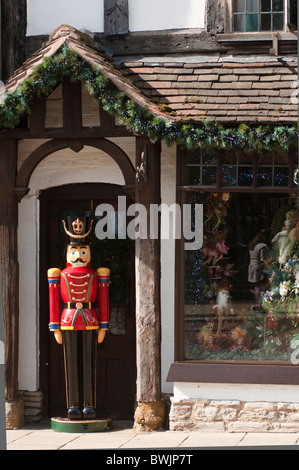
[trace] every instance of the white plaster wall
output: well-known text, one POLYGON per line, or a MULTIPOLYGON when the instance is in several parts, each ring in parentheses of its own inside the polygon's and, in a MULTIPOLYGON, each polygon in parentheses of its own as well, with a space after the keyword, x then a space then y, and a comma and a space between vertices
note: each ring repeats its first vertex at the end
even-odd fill
POLYGON ((39 346, 38 341, 39 325, 38 304, 39 300, 38 295, 37 262, 39 225, 38 224, 38 202, 34 191, 24 197, 19 206, 18 242, 20 283, 19 288, 20 297, 19 328, 19 389, 33 391, 38 390, 39 386, 38 370, 39 362, 39 346))
POLYGON ((205 383, 195 383, 182 382, 174 384, 173 390, 175 399, 183 400, 187 399, 196 400, 237 400, 247 402, 283 402, 298 403, 299 389, 299 385, 277 385, 243 384, 221 384, 217 383, 213 384, 205 383))
MULTIPOLYGON (((80 30, 85 29, 95 32, 104 32, 104 0, 62 0, 27 0, 27 35, 50 35, 60 24, 68 24, 80 30)), ((206 0, 150 0, 129 0, 129 30, 133 32, 136 31, 145 31, 175 29, 204 28, 205 8, 206 0)))
POLYGON ((205 20, 205 6, 206 0, 129 0, 129 31, 143 31, 158 30, 177 29, 200 28, 204 28, 205 20))
MULTIPOLYGON (((19 205, 19 226, 18 233, 20 276, 20 325, 19 384, 19 390, 37 391, 39 387, 39 243, 39 192, 44 189, 70 183, 95 182, 105 182, 119 184, 124 184, 123 177, 119 168, 111 157, 96 149, 85 147, 78 154, 69 149, 53 153, 43 160, 34 171, 29 184, 30 192, 24 197, 19 205)), ((161 248, 162 280, 161 304, 162 312, 162 382, 163 392, 172 392, 172 384, 165 382, 169 367, 173 361, 174 341, 174 241, 163 240, 161 248)), ((175 203, 175 149, 162 146, 162 202, 169 204, 175 203)), ((135 160, 135 138, 110 139, 120 145, 134 164, 135 160)), ((38 145, 43 142, 24 141, 20 145, 20 162, 38 145)))
POLYGON ((67 24, 81 30, 85 29, 95 32, 103 32, 104 28, 104 0, 27 0, 27 35, 49 35, 59 26, 63 24, 67 24))
MULTIPOLYGON (((161 336, 162 340, 161 347, 161 367, 162 393, 172 393, 172 383, 167 383, 166 378, 171 364, 174 360, 174 325, 175 293, 174 289, 175 285, 175 240, 171 239, 161 239, 161 324, 162 332, 161 336)), ((176 154, 175 145, 170 148, 164 144, 162 145, 161 166, 161 202, 170 206, 176 202, 176 154)), ((162 210, 161 217, 161 225, 166 216, 162 210)))

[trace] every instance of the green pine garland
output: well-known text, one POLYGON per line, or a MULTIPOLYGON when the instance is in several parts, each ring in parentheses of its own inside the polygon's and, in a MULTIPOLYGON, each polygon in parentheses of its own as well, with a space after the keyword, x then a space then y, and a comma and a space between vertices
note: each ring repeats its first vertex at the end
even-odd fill
POLYGON ((298 133, 297 125, 290 126, 284 125, 262 125, 258 126, 242 124, 237 127, 226 127, 220 124, 204 121, 200 123, 190 123, 179 121, 163 116, 155 116, 148 110, 141 107, 123 93, 95 67, 80 58, 79 55, 64 45, 58 53, 51 57, 46 57, 42 63, 36 67, 30 77, 24 80, 15 92, 6 95, 4 102, 0 107, 0 125, 1 129, 17 127, 23 116, 30 114, 32 101, 36 97, 48 96, 61 81, 67 77, 74 81, 82 81, 91 95, 102 101, 104 109, 112 115, 118 115, 127 129, 146 136, 153 142, 164 140, 169 145, 175 143, 190 150, 201 149, 242 149, 243 153, 255 152, 259 153, 274 150, 287 151, 292 145, 296 144, 298 133))

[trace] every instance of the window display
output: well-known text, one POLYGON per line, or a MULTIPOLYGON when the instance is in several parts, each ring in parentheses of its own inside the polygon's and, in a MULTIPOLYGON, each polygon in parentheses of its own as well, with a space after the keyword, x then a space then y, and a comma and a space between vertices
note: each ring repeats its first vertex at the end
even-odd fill
POLYGON ((212 191, 208 192, 191 191, 186 194, 186 202, 192 204, 203 204, 204 212, 204 241, 202 249, 195 251, 185 251, 184 275, 184 359, 195 360, 271 361, 291 361, 292 345, 299 334, 299 210, 296 205, 298 198, 287 193, 223 192, 212 191))

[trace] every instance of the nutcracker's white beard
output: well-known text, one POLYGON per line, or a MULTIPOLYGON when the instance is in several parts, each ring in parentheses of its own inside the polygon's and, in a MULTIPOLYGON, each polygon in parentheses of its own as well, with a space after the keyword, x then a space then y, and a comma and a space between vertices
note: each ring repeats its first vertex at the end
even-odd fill
POLYGON ((219 291, 217 298, 217 304, 218 308, 224 309, 228 308, 229 294, 225 291, 219 291))

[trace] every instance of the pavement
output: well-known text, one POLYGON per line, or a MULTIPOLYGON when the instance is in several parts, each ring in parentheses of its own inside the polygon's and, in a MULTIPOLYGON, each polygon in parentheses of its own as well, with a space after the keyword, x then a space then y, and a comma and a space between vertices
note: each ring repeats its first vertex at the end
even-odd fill
POLYGON ((133 428, 133 422, 114 421, 111 430, 103 432, 84 433, 75 433, 59 432, 52 430, 50 420, 46 420, 39 423, 31 424, 26 424, 20 429, 6 431, 6 450, 100 450, 108 452, 107 456, 120 454, 110 453, 114 450, 118 452, 128 450, 135 452, 143 450, 154 451, 164 453, 168 451, 175 452, 181 455, 194 455, 199 450, 278 450, 299 450, 299 433, 267 433, 225 432, 167 431, 144 433, 136 432, 133 428))

